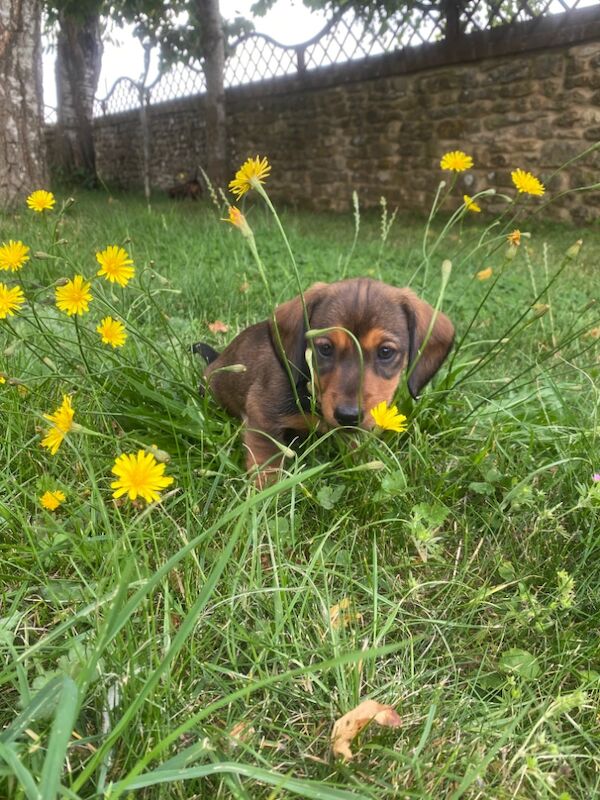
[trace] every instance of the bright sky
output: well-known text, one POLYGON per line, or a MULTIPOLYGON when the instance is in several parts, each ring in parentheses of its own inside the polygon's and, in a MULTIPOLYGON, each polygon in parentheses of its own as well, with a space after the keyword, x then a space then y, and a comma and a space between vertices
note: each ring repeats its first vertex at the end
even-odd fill
MULTIPOLYGON (((283 44, 299 44, 312 37, 324 27, 327 18, 322 12, 314 13, 305 8, 300 1, 294 3, 284 0, 278 0, 271 11, 264 17, 253 20, 256 30, 269 35, 283 44)), ((132 35, 131 31, 114 28, 109 33, 109 38, 105 42, 101 73, 97 95, 104 98, 118 77, 127 76, 138 79, 143 69, 143 50, 138 40, 132 35)), ((46 105, 56 107, 56 94, 54 70, 55 52, 49 51, 44 54, 44 98, 46 105)), ((231 19, 238 15, 251 18, 250 8, 254 0, 221 0, 221 14, 227 19, 231 19)))

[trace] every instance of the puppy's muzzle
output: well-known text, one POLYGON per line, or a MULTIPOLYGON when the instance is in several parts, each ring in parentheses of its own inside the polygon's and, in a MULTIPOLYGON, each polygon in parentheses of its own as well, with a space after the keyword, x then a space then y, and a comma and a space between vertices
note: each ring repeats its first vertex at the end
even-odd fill
POLYGON ((339 405, 334 410, 334 417, 339 424, 345 426, 357 426, 361 418, 361 415, 357 406, 345 405, 339 405))

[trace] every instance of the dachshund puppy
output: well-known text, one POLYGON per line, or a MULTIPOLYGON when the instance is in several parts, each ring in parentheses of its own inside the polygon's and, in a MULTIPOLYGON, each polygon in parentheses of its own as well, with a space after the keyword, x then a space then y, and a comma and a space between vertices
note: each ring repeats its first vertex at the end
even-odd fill
MULTIPOLYGON (((308 346, 305 312, 299 296, 279 306, 271 320, 260 322, 242 331, 220 355, 204 342, 194 345, 194 351, 200 353, 209 364, 204 373, 206 383, 221 406, 245 422, 244 444, 247 450, 247 467, 274 472, 281 466, 282 456, 276 442, 284 444, 318 424, 325 430, 342 426, 356 426, 370 430, 375 424, 369 411, 383 401, 391 403, 404 371, 408 371, 408 388, 414 399, 441 366, 453 343, 454 327, 441 311, 434 319, 434 309, 408 289, 399 289, 369 278, 354 278, 330 284, 317 283, 305 292, 305 305, 310 329, 336 328, 313 339, 313 367, 315 374, 315 407, 320 416, 320 423, 311 415, 310 376, 305 354, 308 346), (363 361, 362 390, 360 360, 354 340, 340 328, 350 331, 361 345, 363 361), (245 371, 228 371, 224 368, 244 364, 245 371)), ((262 483, 266 477, 259 472, 258 482, 262 483)))

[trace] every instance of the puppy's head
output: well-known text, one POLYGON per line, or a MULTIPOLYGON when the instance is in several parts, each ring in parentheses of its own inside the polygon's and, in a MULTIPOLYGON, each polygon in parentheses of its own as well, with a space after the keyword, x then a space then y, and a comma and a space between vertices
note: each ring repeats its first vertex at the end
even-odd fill
MULTIPOLYGON (((315 284, 304 295, 310 329, 337 328, 314 339, 316 362, 318 402, 326 423, 332 427, 350 425, 371 429, 375 423, 369 411, 383 401, 389 404, 393 398, 403 373, 408 370, 408 389, 415 398, 441 366, 452 345, 455 330, 449 319, 441 312, 434 318, 434 309, 408 289, 398 289, 368 278, 346 280, 331 284, 315 284), (339 328, 350 330, 362 349, 363 367, 362 392, 360 359, 354 339, 339 328)), ((275 313, 275 339, 279 341, 291 366, 295 380, 306 380, 307 374, 304 354, 307 344, 304 311, 299 297, 278 307, 275 313)))

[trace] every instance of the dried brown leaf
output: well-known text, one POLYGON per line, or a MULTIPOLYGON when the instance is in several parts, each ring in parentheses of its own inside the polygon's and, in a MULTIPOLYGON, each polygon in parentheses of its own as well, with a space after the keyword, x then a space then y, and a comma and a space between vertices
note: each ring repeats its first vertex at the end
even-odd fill
POLYGON ((353 610, 352 600, 346 597, 329 609, 329 615, 331 627, 335 630, 346 627, 353 622, 362 620, 362 615, 353 610))
POLYGON ((401 718, 391 706, 379 703, 373 700, 366 700, 336 721, 331 734, 332 748, 334 755, 340 755, 346 760, 352 759, 353 755, 349 744, 358 733, 372 721, 382 726, 394 728, 401 726, 401 718))
POLYGON ((214 322, 208 324, 208 327, 211 332, 215 334, 218 333, 227 333, 229 329, 228 325, 219 320, 215 320, 214 322))
POLYGON ((249 741, 256 731, 249 721, 242 720, 234 725, 228 734, 234 746, 249 741))

